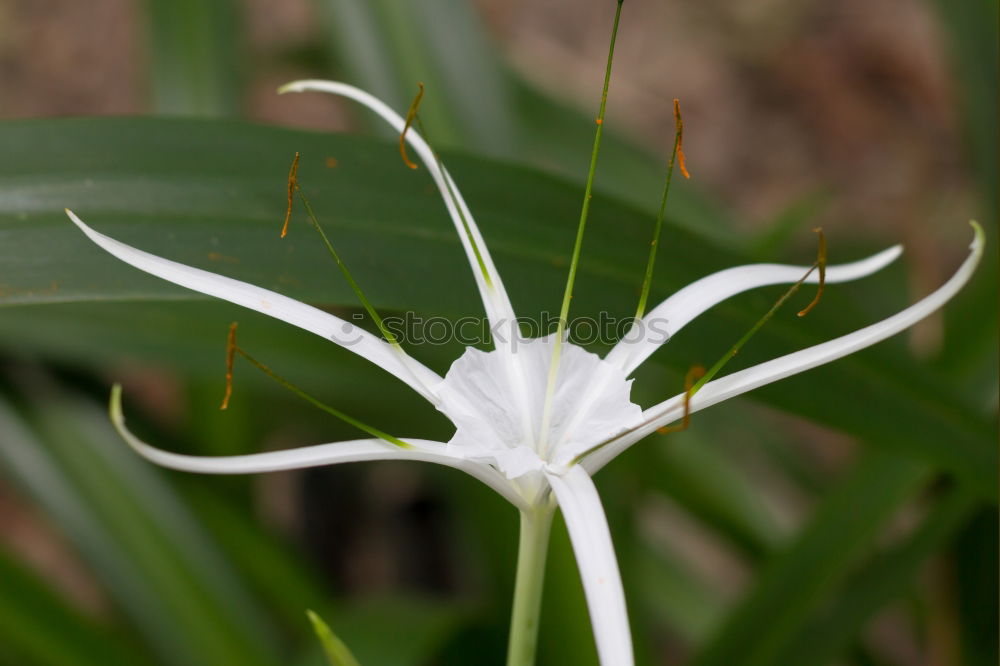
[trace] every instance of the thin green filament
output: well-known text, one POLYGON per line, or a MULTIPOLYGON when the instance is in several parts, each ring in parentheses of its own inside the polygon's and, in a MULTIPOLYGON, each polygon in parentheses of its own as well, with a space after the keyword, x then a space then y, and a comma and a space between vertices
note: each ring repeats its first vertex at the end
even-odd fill
POLYGON ((411 104, 404 121, 404 126, 399 137, 399 151, 402 159, 405 165, 412 170, 418 169, 418 165, 410 160, 407 153, 406 146, 406 135, 416 115, 424 94, 424 84, 418 82, 419 91, 411 104))
POLYGON ((404 449, 412 449, 413 446, 404 441, 364 423, 324 403, 301 389, 263 364, 237 345, 233 350, 270 378, 282 386, 323 411, 375 437, 404 449))
POLYGON ((592 196, 592 192, 602 135, 614 53, 622 8, 623 0, 618 0, 614 19, 598 116, 596 120, 596 130, 580 218, 559 318, 549 369, 540 435, 540 455, 544 457, 547 445, 548 431, 551 419, 552 402, 561 354, 561 349, 567 323, 569 310, 592 196))
POLYGON ((679 101, 674 99, 675 117, 675 135, 659 209, 657 216, 642 288, 635 316, 636 321, 641 320, 644 315, 652 280, 662 227, 665 217, 665 211, 675 165, 678 155, 678 151, 681 145, 683 129, 680 113, 679 101))
POLYGON ((335 261, 345 278, 365 309, 376 324, 379 330, 388 342, 395 347, 400 348, 398 340, 385 325, 382 319, 364 293, 335 249, 322 228, 314 212, 308 199, 300 187, 296 185, 295 189, 305 209, 310 223, 320 236, 328 252, 335 261))

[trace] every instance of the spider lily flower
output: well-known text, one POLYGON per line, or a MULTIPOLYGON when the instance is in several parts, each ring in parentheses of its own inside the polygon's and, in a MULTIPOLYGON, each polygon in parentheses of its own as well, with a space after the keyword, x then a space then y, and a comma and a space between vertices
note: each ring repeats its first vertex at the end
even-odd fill
MULTIPOLYGON (((605 666, 626 666, 633 663, 631 637, 618 567, 603 508, 591 478, 603 465, 650 433, 683 417, 687 392, 645 409, 631 401, 631 375, 663 342, 628 335, 603 358, 565 341, 551 399, 551 419, 542 419, 555 338, 518 339, 513 307, 479 230, 454 181, 419 134, 411 129, 404 137, 436 184, 461 241, 492 329, 510 333, 496 336, 492 351, 468 348, 443 377, 406 354, 398 344, 392 344, 328 313, 269 290, 158 257, 100 234, 67 210, 70 219, 96 244, 126 263, 173 283, 241 305, 320 335, 365 358, 411 387, 451 420, 456 432, 448 443, 403 437, 407 448, 373 437, 280 451, 228 457, 199 457, 166 452, 142 442, 125 428, 117 387, 112 396, 112 419, 123 437, 137 452, 158 465, 197 473, 226 474, 258 473, 351 462, 392 459, 430 462, 461 469, 490 486, 527 516, 549 517, 557 506, 563 514, 578 563, 601 663, 605 666), (547 420, 548 432, 539 432, 547 420)), ((969 256, 951 279, 924 299, 889 318, 839 338, 707 382, 690 400, 690 411, 696 411, 777 380, 835 360, 902 331, 941 307, 969 280, 983 252, 983 236, 978 226, 969 256)), ((670 335, 713 306, 737 294, 757 287, 798 282, 809 266, 756 264, 722 270, 684 287, 651 310, 643 321, 667 322, 670 335)), ((281 92, 319 91, 349 98, 375 112, 400 133, 406 121, 378 99, 357 88, 338 82, 310 80, 290 83, 281 92)), ((854 263, 826 267, 826 282, 833 283, 858 279, 878 271, 901 255, 898 245, 854 263)))

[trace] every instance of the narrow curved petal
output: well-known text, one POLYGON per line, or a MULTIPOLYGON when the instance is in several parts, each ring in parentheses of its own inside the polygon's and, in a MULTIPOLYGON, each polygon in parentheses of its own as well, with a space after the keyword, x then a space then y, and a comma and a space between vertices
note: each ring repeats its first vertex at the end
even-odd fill
POLYGON ((440 376, 407 355, 400 349, 338 317, 275 292, 230 278, 168 260, 132 247, 98 232, 88 226, 71 211, 66 210, 67 215, 93 242, 117 258, 141 270, 184 287, 231 302, 281 320, 325 338, 363 357, 400 379, 434 404, 438 401, 431 389, 442 380, 440 376))
MULTIPOLYGON (((660 346, 696 317, 717 304, 735 295, 752 289, 770 285, 796 283, 810 267, 773 264, 752 264, 723 270, 705 277, 683 288, 652 309, 608 354, 607 360, 621 366, 629 375, 660 346)), ((862 260, 846 264, 830 266, 826 269, 826 281, 830 283, 844 282, 861 278, 876 272, 896 259, 902 252, 902 247, 897 245, 862 260)), ((805 283, 818 283, 818 276, 814 271, 805 283)))
POLYGON ((112 393, 109 410, 113 425, 125 441, 139 454, 155 464, 175 470, 206 474, 251 474, 298 469, 343 463, 388 460, 410 460, 434 463, 459 469, 482 481, 520 509, 530 509, 523 498, 504 477, 491 467, 471 462, 447 450, 447 445, 441 442, 408 438, 404 441, 413 448, 405 449, 376 438, 344 441, 270 452, 233 456, 216 456, 208 457, 179 454, 162 450, 145 443, 127 429, 121 407, 118 387, 112 393))
MULTIPOLYGON (((406 139, 430 173, 440 192, 461 241, 474 275, 488 317, 492 326, 502 325, 505 332, 513 330, 515 316, 501 279, 491 258, 484 240, 457 186, 436 157, 428 144, 414 129, 407 130, 406 139)), ((279 89, 279 93, 314 91, 347 97, 363 105, 377 114, 398 132, 403 132, 405 120, 383 102, 369 93, 344 83, 322 80, 302 80, 289 83, 279 89)), ((497 342, 509 342, 507 335, 497 342)))
MULTIPOLYGON (((981 258, 984 247, 984 237, 980 226, 974 225, 975 237, 970 247, 970 254, 953 276, 933 293, 902 311, 884 320, 835 339, 745 369, 707 383, 690 401, 690 410, 695 412, 762 386, 836 360, 877 343, 905 330, 933 313, 950 300, 971 278, 981 258)), ((680 419, 683 414, 684 394, 680 394, 644 411, 644 425, 631 431, 588 456, 581 464, 592 474, 634 443, 662 427, 680 419)))
POLYGON ((625 600, 618 566, 605 515, 594 484, 585 470, 578 465, 573 465, 563 475, 546 470, 546 476, 554 492, 565 520, 580 572, 587 601, 601 666, 631 666, 633 662, 633 650, 625 600))

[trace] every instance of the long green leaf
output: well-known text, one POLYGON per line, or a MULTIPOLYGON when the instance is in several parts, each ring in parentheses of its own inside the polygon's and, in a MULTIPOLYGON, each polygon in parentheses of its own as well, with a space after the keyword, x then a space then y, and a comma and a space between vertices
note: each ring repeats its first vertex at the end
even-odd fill
POLYGON ((781 537, 781 533, 746 473, 726 458, 725 449, 705 436, 713 424, 700 425, 691 432, 655 439, 649 445, 658 449, 644 459, 639 469, 648 487, 657 488, 677 501, 695 516, 724 535, 738 548, 751 558, 758 558, 776 546, 781 537))
POLYGON ((118 666, 137 663, 144 657, 116 634, 74 608, 34 573, 16 561, 4 551, 0 551, 0 663, 25 664, 44 666, 118 666))
POLYGON ((164 662, 174 664, 207 663, 280 664, 278 641, 240 582, 234 578, 208 537, 157 473, 118 443, 102 408, 51 395, 44 403, 43 411, 26 420, 4 403, 0 403, 0 421, 4 435, 0 440, 0 470, 10 475, 54 518, 138 631, 164 662))
MULTIPOLYGON (((153 252, 285 292, 300 299, 335 305, 354 305, 353 294, 337 278, 314 237, 300 227, 282 242, 276 237, 284 209, 287 160, 294 150, 306 150, 299 176, 375 307, 457 317, 478 311, 477 301, 466 263, 439 199, 424 175, 405 169, 392 145, 349 136, 330 136, 222 122, 115 119, 23 122, 0 125, 0 140, 16 158, 0 167, 0 264, 5 268, 0 297, 5 305, 74 302, 83 330, 102 331, 102 323, 89 320, 86 303, 97 301, 201 300, 199 296, 139 273, 93 247, 64 219, 62 208, 68 205, 103 231, 153 252), (335 170, 323 166, 329 155, 339 159, 335 170)), ((761 400, 833 426, 878 445, 934 462, 973 482, 981 495, 995 501, 997 453, 992 443, 996 426, 952 396, 948 386, 904 357, 896 344, 888 344, 754 394, 761 400)), ((479 219, 520 314, 536 315, 557 303, 579 193, 575 187, 536 171, 460 157, 448 160, 479 219)), ((602 196, 594 202, 595 223, 585 245, 574 312, 577 316, 627 316, 633 306, 650 222, 643 214, 602 196)), ((746 362, 777 356, 871 323, 845 295, 866 298, 863 286, 829 288, 824 306, 805 319, 778 316, 740 357, 746 362)), ((716 357, 769 306, 769 295, 756 294, 725 303, 681 333, 657 359, 682 372, 692 363, 716 357)), ((662 295, 708 272, 743 262, 740 257, 675 227, 669 260, 659 272, 653 290, 662 295)), ((37 330, 37 309, 7 307, 0 321, 3 336, 31 348, 50 350, 81 342, 55 329, 35 340, 24 331, 37 330)), ((153 353, 162 359, 180 356, 172 347, 206 345, 180 329, 174 342, 153 353)), ((898 302, 864 305, 889 314, 903 305, 898 302)), ((127 320, 134 307, 123 302, 118 319, 127 320)), ((142 347, 137 327, 123 333, 142 347)), ((347 355, 330 349, 332 359, 347 355)))
POLYGON ((830 604, 819 613, 779 651, 772 663, 790 664, 807 663, 819 666, 832 661, 845 650, 869 620, 887 604, 899 598, 913 585, 922 565, 933 555, 938 552, 968 517, 975 503, 962 488, 954 488, 938 501, 920 526, 902 542, 881 553, 859 573, 853 576, 830 604))
POLYGON ((734 664, 763 666, 776 663, 774 659, 784 642, 800 631, 809 614, 838 581, 846 575, 866 544, 877 534, 887 519, 907 500, 928 476, 927 467, 882 452, 872 451, 865 453, 850 475, 826 499, 803 531, 788 548, 765 567, 748 595, 733 611, 693 662, 699 666, 708 666, 734 664))
POLYGON ((309 610, 307 614, 315 632, 322 645, 324 653, 330 666, 360 666, 347 646, 343 642, 315 612, 309 610))
POLYGON ((150 70, 152 108, 155 113, 170 115, 225 116, 234 115, 240 107, 241 66, 245 59, 240 52, 241 24, 237 3, 231 0, 145 0, 148 55, 150 70))
MULTIPOLYGON (((427 92, 420 109, 423 123, 437 147, 465 146, 496 156, 515 156, 518 146, 511 94, 506 76, 472 6, 463 0, 441 0, 423 3, 398 2, 394 0, 316 0, 324 17, 330 48, 346 71, 346 79, 367 89, 397 109, 406 110, 417 91, 417 82, 425 83, 427 92)), ((377 130, 384 130, 384 125, 376 125, 377 130)))

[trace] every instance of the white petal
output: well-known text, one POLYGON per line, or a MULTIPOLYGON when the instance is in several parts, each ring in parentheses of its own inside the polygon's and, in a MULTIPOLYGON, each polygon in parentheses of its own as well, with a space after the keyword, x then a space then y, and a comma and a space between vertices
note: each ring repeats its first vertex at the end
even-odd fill
POLYGON ((633 662, 632 642, 621 578, 606 519, 599 497, 590 477, 582 467, 573 464, 563 475, 546 471, 546 476, 556 496, 570 536, 584 588, 601 666, 631 666, 633 662))
POLYGON ((142 441, 127 429, 121 408, 118 387, 112 393, 110 408, 111 420, 119 433, 136 452, 155 464, 180 471, 209 474, 251 474, 298 469, 343 463, 385 460, 412 460, 439 464, 462 470, 488 485, 520 509, 530 510, 523 498, 504 477, 488 466, 475 463, 447 451, 447 445, 441 442, 408 438, 403 440, 414 448, 406 449, 377 438, 343 441, 277 451, 235 456, 196 456, 173 453, 156 448, 142 441))
POLYGON ((67 215, 92 241, 117 258, 141 270, 184 287, 234 303, 281 320, 321 336, 365 358, 400 379, 430 401, 436 403, 437 399, 430 389, 441 381, 441 377, 404 353, 398 348, 338 317, 280 294, 253 285, 165 259, 137 249, 113 239, 90 228, 71 211, 67 210, 67 215))
MULTIPOLYGON (((629 375, 660 346, 696 317, 715 305, 735 295, 755 288, 777 284, 790 284, 798 281, 810 267, 773 264, 752 264, 723 270, 705 277, 683 288, 652 309, 607 355, 607 360, 619 365, 629 375)), ((853 263, 831 266, 826 269, 826 282, 833 283, 854 280, 872 274, 895 260, 902 252, 901 246, 896 245, 865 259, 853 263)), ((805 283, 818 283, 818 274, 815 270, 805 283)))
MULTIPOLYGON (((472 215, 452 178, 440 163, 425 140, 412 127, 407 131, 406 140, 422 161, 437 185, 461 241, 476 280, 491 326, 501 326, 506 335, 498 336, 498 341, 509 343, 512 331, 516 329, 515 316, 501 279, 472 215), (481 258, 483 264, 482 269, 479 264, 481 258), (476 250, 480 253, 477 259, 476 250)), ((323 92, 349 98, 372 110, 398 132, 402 132, 406 121, 383 102, 369 93, 344 83, 322 80, 302 80, 287 84, 279 89, 279 93, 312 91, 323 92)))
MULTIPOLYGON (((951 299, 971 278, 982 256, 984 245, 982 229, 976 225, 970 254, 957 271, 947 282, 925 298, 893 316, 844 336, 757 365, 709 382, 691 399, 690 410, 695 412, 759 387, 833 361, 870 346, 903 331, 936 311, 951 299)), ((646 424, 592 454, 581 463, 592 474, 631 445, 657 429, 680 419, 683 413, 684 394, 679 394, 645 411, 646 424)))

